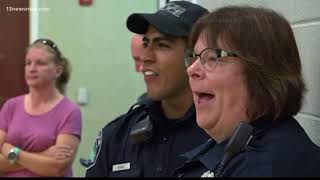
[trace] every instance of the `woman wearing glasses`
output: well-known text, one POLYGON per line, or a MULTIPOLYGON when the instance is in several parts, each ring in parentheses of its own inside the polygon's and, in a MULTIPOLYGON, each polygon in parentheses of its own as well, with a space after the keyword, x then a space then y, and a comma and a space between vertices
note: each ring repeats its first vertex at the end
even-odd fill
POLYGON ((189 176, 207 177, 226 176, 320 176, 320 149, 310 140, 305 132, 293 116, 298 113, 302 105, 305 87, 302 75, 301 64, 297 47, 291 27, 285 18, 271 10, 260 8, 231 6, 219 9, 201 18, 193 28, 189 43, 192 50, 185 51, 185 58, 187 70, 196 108, 197 124, 219 144, 209 141, 205 144, 183 155, 188 159, 186 164, 175 172, 180 177, 189 176))
POLYGON ((0 161, 0 170, 4 176, 21 176, 25 177, 38 176, 72 176, 71 166, 76 154, 80 142, 82 123, 80 108, 64 95, 66 85, 69 79, 70 73, 70 68, 67 59, 63 56, 55 43, 48 39, 38 39, 27 50, 25 61, 25 79, 29 89, 29 93, 8 100, 3 107, 0 114, 0 144, 1 148, 0 161))

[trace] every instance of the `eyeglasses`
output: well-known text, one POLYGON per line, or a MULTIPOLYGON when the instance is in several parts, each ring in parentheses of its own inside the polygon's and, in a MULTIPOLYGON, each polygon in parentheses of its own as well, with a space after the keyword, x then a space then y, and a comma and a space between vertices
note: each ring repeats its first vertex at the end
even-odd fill
POLYGON ((45 45, 49 46, 55 50, 59 55, 60 53, 59 49, 58 51, 58 46, 52 41, 48 39, 39 39, 37 40, 32 44, 41 43, 45 45))
POLYGON ((207 71, 211 71, 215 68, 218 63, 220 58, 225 57, 238 57, 238 55, 234 53, 229 52, 219 49, 209 48, 205 48, 198 54, 194 53, 194 51, 189 49, 186 49, 184 58, 186 67, 188 67, 192 65, 197 59, 198 56, 200 59, 201 64, 204 66, 207 71))

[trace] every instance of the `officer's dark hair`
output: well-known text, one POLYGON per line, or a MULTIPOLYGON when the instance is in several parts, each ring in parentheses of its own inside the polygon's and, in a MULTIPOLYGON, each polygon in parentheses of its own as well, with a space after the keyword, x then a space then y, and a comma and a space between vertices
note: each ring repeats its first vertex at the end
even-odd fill
POLYGON ((198 20, 194 26, 188 44, 189 48, 193 48, 200 35, 204 34, 203 38, 206 42, 208 46, 217 47, 218 41, 222 41, 229 51, 234 52, 238 55, 244 68, 244 74, 249 95, 249 101, 247 113, 250 120, 254 120, 266 114, 275 119, 279 117, 297 114, 301 108, 306 87, 303 78, 300 58, 293 32, 287 20, 281 15, 272 10, 258 7, 257 8, 246 6, 228 6, 216 10, 198 20))

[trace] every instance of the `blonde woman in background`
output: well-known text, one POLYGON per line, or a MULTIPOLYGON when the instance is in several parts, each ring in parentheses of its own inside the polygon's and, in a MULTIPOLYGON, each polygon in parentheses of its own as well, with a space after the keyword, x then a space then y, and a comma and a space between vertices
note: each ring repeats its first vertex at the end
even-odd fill
POLYGON ((0 144, 1 148, 0 161, 0 170, 4 176, 8 177, 61 176, 69 177, 73 175, 71 166, 75 157, 81 138, 82 120, 80 108, 64 95, 66 85, 70 76, 70 68, 67 59, 63 57, 60 51, 55 43, 49 39, 37 39, 27 50, 25 61, 25 79, 30 93, 9 99, 2 108, 0 115, 0 144))

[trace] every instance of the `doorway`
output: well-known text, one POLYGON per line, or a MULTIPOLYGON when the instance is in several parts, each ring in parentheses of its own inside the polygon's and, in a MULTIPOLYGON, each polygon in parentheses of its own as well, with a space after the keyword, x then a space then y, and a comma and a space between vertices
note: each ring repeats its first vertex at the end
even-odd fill
POLYGON ((26 93, 28 89, 25 83, 24 76, 24 59, 26 48, 29 43, 29 11, 26 9, 18 9, 21 8, 29 8, 29 0, 0 0, 0 21, 1 25, 0 32, 1 36, 0 37, 0 110, 5 101, 10 98, 18 95, 26 93))

